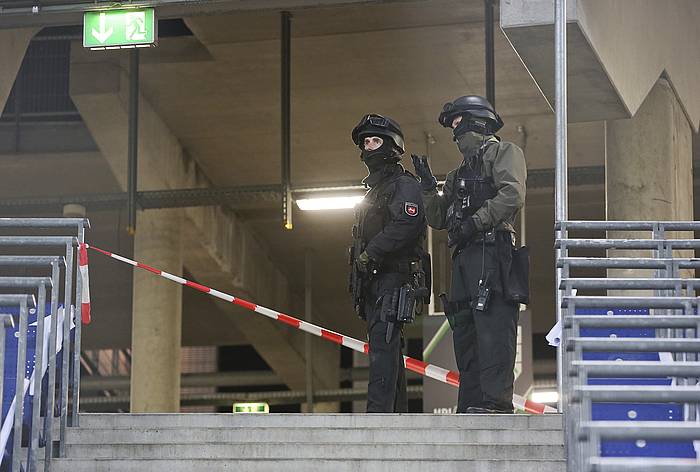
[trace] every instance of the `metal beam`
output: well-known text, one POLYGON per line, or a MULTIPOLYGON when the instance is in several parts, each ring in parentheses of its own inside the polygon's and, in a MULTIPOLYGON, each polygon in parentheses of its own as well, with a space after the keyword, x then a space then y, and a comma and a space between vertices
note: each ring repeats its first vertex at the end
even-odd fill
MULTIPOLYGON (((140 209, 152 209, 209 206, 225 206, 235 210, 279 204, 283 193, 280 184, 248 186, 141 191, 136 193, 136 200, 140 209)), ((102 209, 123 208, 127 200, 127 193, 111 193, 105 194, 94 193, 53 197, 6 199, 0 200, 0 209, 5 211, 14 209, 25 212, 31 210, 59 210, 66 204, 73 203, 88 206, 91 210, 102 209)), ((355 191, 359 193, 366 190, 355 182, 338 182, 291 188, 292 197, 312 194, 355 191)), ((604 181, 604 166, 599 166, 575 168, 571 169, 573 185, 602 185, 604 181)), ((554 182, 554 173, 552 169, 535 169, 528 172, 528 189, 552 189, 554 182)), ((438 180, 444 180, 444 176, 438 176, 438 180)))
POLYGON ((281 159, 282 204, 283 212, 284 228, 288 230, 293 229, 292 214, 291 171, 291 14, 287 11, 282 11, 280 15, 281 21, 281 39, 280 43, 281 49, 281 159))
POLYGON ((484 9, 485 55, 485 77, 486 97, 493 107, 496 107, 495 92, 495 43, 494 22, 495 20, 493 0, 484 0, 484 9))
MULTIPOLYGON (((127 7, 153 7, 157 8, 159 19, 180 18, 190 16, 209 15, 251 10, 287 10, 359 4, 381 3, 381 0, 206 0, 135 0, 128 3, 127 7)), ((115 6, 115 2, 111 1, 77 0, 62 0, 58 1, 42 0, 41 2, 29 1, 19 6, 13 7, 0 7, 0 29, 34 26, 44 27, 48 26, 71 25, 81 24, 84 11, 99 10, 115 6), (39 7, 34 11, 35 6, 39 7)), ((421 1, 425 0, 397 0, 406 3, 421 1)))
POLYGON ((127 181, 127 210, 128 214, 127 227, 127 232, 132 235, 136 232, 136 201, 138 169, 138 130, 139 108, 139 49, 136 48, 130 51, 129 84, 129 105, 128 128, 128 158, 127 181))
MULTIPOLYGON (((566 0, 555 0, 555 50, 554 54, 555 68, 555 218, 555 222, 567 221, 568 217, 568 192, 567 135, 567 77, 566 46, 567 39, 566 32, 566 0)), ((564 396, 563 379, 563 358, 561 345, 557 349, 557 359, 558 408, 559 412, 563 412, 563 407, 567 400, 564 396)), ((556 308, 556 316, 557 322, 561 322, 561 301, 562 293, 558 288, 563 273, 561 268, 555 267, 556 276, 555 291, 557 299, 556 308)), ((555 231, 555 239, 566 238, 566 231, 561 229, 555 231)), ((556 259, 567 256, 566 250, 556 249, 556 259)))

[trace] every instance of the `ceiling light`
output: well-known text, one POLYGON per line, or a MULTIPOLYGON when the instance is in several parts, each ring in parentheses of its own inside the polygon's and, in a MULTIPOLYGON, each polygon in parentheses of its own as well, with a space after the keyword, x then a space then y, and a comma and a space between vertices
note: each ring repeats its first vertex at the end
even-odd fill
POLYGON ((531 398, 533 402, 540 403, 557 403, 559 399, 558 391, 536 391, 532 393, 531 398))
POLYGON ((297 199, 296 202, 300 210, 309 211, 331 210, 342 209, 350 209, 354 207, 363 200, 364 196, 340 196, 338 197, 322 197, 302 199, 297 199))

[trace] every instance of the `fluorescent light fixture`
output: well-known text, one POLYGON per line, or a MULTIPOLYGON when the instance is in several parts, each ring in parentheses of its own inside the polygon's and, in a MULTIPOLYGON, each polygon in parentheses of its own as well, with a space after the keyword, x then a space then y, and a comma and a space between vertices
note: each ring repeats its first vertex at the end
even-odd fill
POLYGON ((532 393, 531 398, 533 402, 540 403, 557 403, 559 398, 558 391, 536 391, 532 393))
POLYGON ((339 196, 337 197, 322 197, 302 199, 297 199, 296 202, 300 210, 307 211, 334 210, 339 209, 350 209, 354 207, 363 200, 364 196, 339 196))

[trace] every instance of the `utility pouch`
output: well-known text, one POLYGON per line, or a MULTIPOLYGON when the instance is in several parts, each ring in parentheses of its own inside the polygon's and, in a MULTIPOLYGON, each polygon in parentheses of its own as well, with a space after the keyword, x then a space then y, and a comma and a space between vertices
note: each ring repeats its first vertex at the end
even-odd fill
POLYGON ((380 314, 380 320, 384 322, 395 322, 397 319, 397 309, 399 301, 400 288, 396 288, 391 291, 387 292, 382 298, 382 304, 380 314))
POLYGON ((506 286, 506 297, 509 301, 527 305, 529 302, 530 293, 529 280, 529 248, 525 246, 512 250, 512 261, 510 265, 510 270, 508 274, 508 282, 506 286))
POLYGON ((412 323, 415 319, 416 291, 410 284, 407 283, 402 285, 399 291, 397 314, 396 321, 403 323, 412 323))

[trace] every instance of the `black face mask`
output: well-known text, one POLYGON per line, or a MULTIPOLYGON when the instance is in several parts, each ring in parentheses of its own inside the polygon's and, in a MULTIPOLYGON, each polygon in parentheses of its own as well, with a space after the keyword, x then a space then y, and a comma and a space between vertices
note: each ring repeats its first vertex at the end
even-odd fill
POLYGON ((381 170, 389 163, 394 161, 395 152, 393 146, 388 139, 385 139, 382 145, 377 150, 362 150, 361 155, 361 159, 365 164, 371 174, 381 170))

